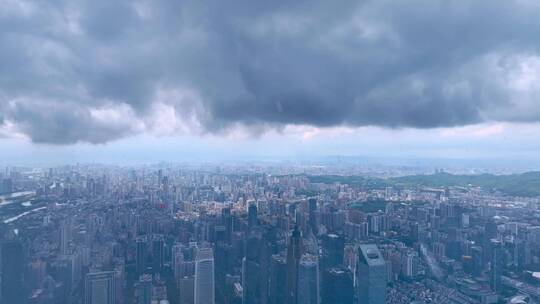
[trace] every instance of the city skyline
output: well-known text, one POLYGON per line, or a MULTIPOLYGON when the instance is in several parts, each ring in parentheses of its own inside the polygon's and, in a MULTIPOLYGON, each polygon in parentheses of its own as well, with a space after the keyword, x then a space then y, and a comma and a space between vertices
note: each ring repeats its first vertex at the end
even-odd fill
POLYGON ((0 0, 0 304, 540 304, 540 0, 343 0, 258 1, 254 0, 0 0))
POLYGON ((311 158, 331 155, 465 159, 503 158, 511 162, 526 160, 539 164, 540 114, 538 104, 540 76, 540 58, 535 34, 540 28, 535 14, 540 8, 536 1, 417 1, 413 4, 398 4, 385 1, 346 2, 334 5, 321 1, 298 1, 293 4, 258 4, 242 1, 227 3, 185 1, 181 4, 141 1, 93 1, 91 5, 76 1, 35 2, 9 0, 2 3, 0 39, 4 47, 0 55, 0 64, 4 67, 0 82, 0 156, 5 163, 50 164, 77 162, 145 162, 217 159, 311 158))

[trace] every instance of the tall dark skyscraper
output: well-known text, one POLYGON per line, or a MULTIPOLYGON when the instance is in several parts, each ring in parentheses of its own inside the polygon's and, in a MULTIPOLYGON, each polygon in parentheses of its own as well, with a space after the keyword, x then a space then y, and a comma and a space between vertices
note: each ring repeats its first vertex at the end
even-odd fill
POLYGON ((300 260, 302 256, 303 250, 302 238, 301 233, 296 225, 289 239, 287 250, 287 304, 298 304, 298 284, 299 266, 300 260))
POLYGON ((346 304, 353 303, 354 294, 353 279, 353 275, 350 270, 340 267, 335 268, 329 268, 323 272, 323 282, 321 285, 321 304, 346 304))
POLYGON ((496 240, 491 240, 491 249, 490 276, 490 285, 491 289, 495 292, 499 292, 501 288, 502 262, 502 245, 500 241, 496 240))
POLYGON ((226 240, 229 241, 231 240, 231 237, 233 229, 233 219, 231 215, 231 209, 230 207, 226 207, 222 209, 222 223, 225 227, 226 240))
POLYGON ((262 231, 256 229, 249 232, 248 238, 246 242, 245 254, 242 263, 243 304, 251 303, 255 304, 262 303, 267 303, 268 295, 268 281, 270 257, 266 239, 262 231))
POLYGON ((344 247, 345 243, 343 237, 339 236, 335 234, 327 234, 322 237, 322 256, 321 265, 323 269, 340 266, 343 262, 344 251, 344 247))
POLYGON ((115 282, 114 271, 104 271, 106 272, 87 273, 85 280, 85 304, 112 304, 116 303, 115 282))
POLYGON ((257 206, 253 203, 249 205, 248 210, 248 225, 250 228, 255 227, 258 223, 258 221, 257 206))
POLYGON ((319 291, 319 272, 318 257, 313 255, 308 254, 304 254, 301 259, 299 265, 298 288, 298 304, 320 304, 319 291))
POLYGON ((164 240, 162 235, 156 235, 153 237, 152 248, 152 269, 154 273, 159 273, 162 271, 164 260, 164 240))
POLYGON ((386 263, 377 246, 373 244, 365 244, 359 246, 359 257, 357 271, 357 295, 359 303, 368 304, 382 304, 386 303, 386 293, 387 275, 386 263))
POLYGON ((277 304, 286 303, 287 299, 287 264, 286 257, 282 255, 273 255, 271 258, 271 263, 269 283, 269 304, 277 304))
POLYGON ((152 275, 148 274, 147 274, 140 276, 138 281, 135 285, 135 293, 137 304, 151 304, 152 298, 152 275))
POLYGON ((17 240, 10 240, 2 243, 1 246, 1 260, 2 272, 1 281, 2 303, 24 303, 25 297, 23 281, 24 267, 24 258, 22 244, 17 240))
POLYGON ((309 220, 309 225, 315 235, 316 234, 318 233, 318 229, 317 214, 316 215, 317 209, 317 202, 316 198, 311 198, 308 200, 309 220))
POLYGON ((146 270, 147 257, 148 253, 148 248, 147 237, 145 236, 141 236, 136 239, 136 270, 138 275, 139 275, 143 274, 146 270))

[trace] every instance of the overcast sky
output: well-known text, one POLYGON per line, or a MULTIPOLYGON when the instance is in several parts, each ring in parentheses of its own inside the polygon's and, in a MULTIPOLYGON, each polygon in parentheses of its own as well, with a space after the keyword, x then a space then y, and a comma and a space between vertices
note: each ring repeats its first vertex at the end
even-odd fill
POLYGON ((521 0, 301 1, 206 0, 164 1, 57 0, 43 1, 0 0, 0 162, 55 162, 121 160, 179 160, 192 157, 263 157, 270 156, 373 155, 389 157, 496 158, 540 160, 540 1, 521 0))

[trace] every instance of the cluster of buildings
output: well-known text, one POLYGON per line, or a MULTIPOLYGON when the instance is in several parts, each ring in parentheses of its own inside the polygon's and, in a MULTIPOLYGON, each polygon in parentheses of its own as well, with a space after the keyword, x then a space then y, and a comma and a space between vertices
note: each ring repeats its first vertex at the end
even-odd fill
POLYGON ((517 302, 536 303, 540 296, 540 222, 539 199, 508 197, 491 190, 473 187, 429 189, 421 187, 382 187, 366 183, 313 182, 307 174, 288 174, 282 167, 278 176, 260 168, 156 166, 132 168, 104 166, 66 166, 48 170, 34 169, 13 169, 11 192, 24 190, 24 199, 0 202, 1 232, 0 303, 162 304, 167 303, 190 304, 225 303, 251 304, 400 303, 494 303, 517 302))

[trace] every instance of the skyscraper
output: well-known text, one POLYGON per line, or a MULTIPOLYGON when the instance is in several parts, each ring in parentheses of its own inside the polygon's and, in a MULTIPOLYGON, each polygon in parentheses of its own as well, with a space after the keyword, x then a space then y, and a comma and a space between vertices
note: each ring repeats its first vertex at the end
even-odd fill
POLYGON ((490 286, 493 292, 499 292, 501 288, 502 256, 502 246, 500 241, 493 239, 495 240, 491 240, 491 250, 492 248, 490 271, 490 286))
POLYGON ((1 246, 1 256, 2 276, 1 285, 2 303, 24 303, 23 281, 24 265, 23 249, 19 240, 10 240, 9 241, 3 242, 1 246))
POLYGON ((339 267, 335 268, 330 268, 324 271, 323 276, 323 283, 321 286, 321 304, 346 304, 353 303, 354 292, 353 281, 353 275, 349 269, 339 267))
POLYGON ((63 220, 60 224, 60 253, 64 255, 68 254, 69 252, 69 245, 71 233, 71 221, 67 220, 63 220))
POLYGON ((258 220, 257 207, 254 203, 251 203, 248 208, 248 224, 249 228, 252 228, 258 224, 258 220))
POLYGON ((386 264, 377 246, 373 244, 365 244, 359 246, 359 260, 357 270, 357 294, 359 303, 368 304, 382 304, 386 303, 386 293, 387 275, 386 264))
POLYGON ((232 233, 233 227, 233 219, 231 215, 231 209, 230 207, 226 207, 222 209, 222 223, 225 227, 226 241, 230 241, 232 233))
POLYGON ((142 275, 146 270, 147 254, 147 240, 146 236, 141 236, 136 239, 136 270, 138 275, 142 275))
POLYGON ((85 304, 111 304, 115 303, 116 296, 115 291, 115 271, 106 271, 104 272, 87 273, 85 280, 85 304))
POLYGON ((152 275, 148 274, 145 274, 140 276, 139 280, 135 285, 136 298, 137 304, 150 304, 152 300, 152 275))
POLYGON ((214 263, 213 250, 210 248, 200 248, 197 252, 195 270, 195 284, 194 299, 195 304, 214 304, 215 298, 214 275, 214 263))
POLYGON ((287 265, 285 256, 281 255, 273 255, 271 259, 270 275, 269 282, 269 304, 277 304, 286 303, 287 295, 287 265))
POLYGON ((301 259, 299 265, 298 288, 298 304, 320 304, 319 293, 319 269, 318 260, 317 256, 312 255, 308 254, 304 254, 301 259))
POLYGON ((315 198, 311 198, 308 200, 309 218, 309 224, 313 232, 313 233, 317 234, 318 232, 317 214, 316 216, 317 209, 317 201, 315 198))
POLYGON ((173 271, 174 276, 177 281, 181 278, 183 277, 182 266, 184 259, 183 251, 182 251, 184 247, 182 244, 178 243, 173 245, 171 253, 171 268, 173 271))
POLYGON ((289 239, 287 251, 287 304, 298 304, 298 285, 299 265, 302 254, 303 248, 302 241, 302 237, 297 225, 295 227, 289 239))
POLYGON ((193 276, 187 276, 182 278, 181 278, 178 283, 179 295, 179 304, 193 304, 194 302, 194 280, 193 276))
POLYGON ((268 289, 268 275, 269 261, 270 257, 267 248, 267 244, 262 232, 256 226, 255 229, 250 232, 246 244, 244 258, 242 262, 242 276, 243 298, 242 302, 245 304, 267 303, 268 289))
POLYGON ((345 243, 343 238, 335 234, 327 234, 322 237, 322 258, 321 262, 323 269, 339 266, 343 264, 344 247, 345 243))
POLYGON ((154 273, 160 273, 162 269, 163 265, 164 255, 164 242, 163 235, 154 235, 153 241, 152 244, 152 269, 154 273))

